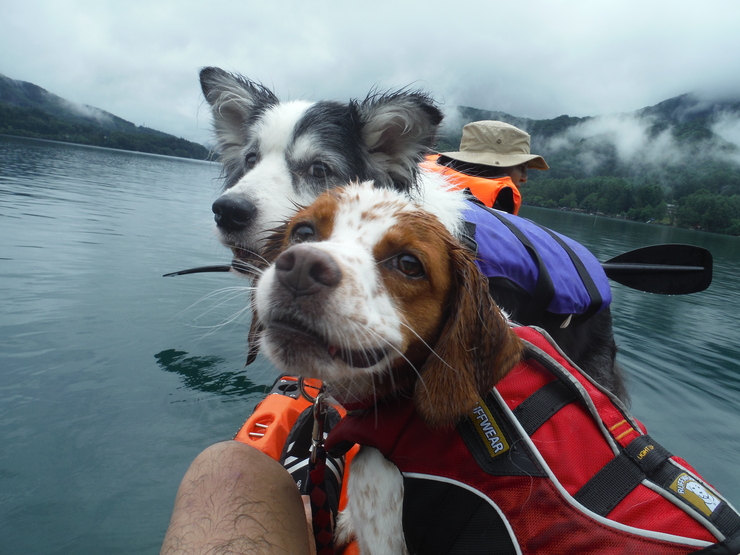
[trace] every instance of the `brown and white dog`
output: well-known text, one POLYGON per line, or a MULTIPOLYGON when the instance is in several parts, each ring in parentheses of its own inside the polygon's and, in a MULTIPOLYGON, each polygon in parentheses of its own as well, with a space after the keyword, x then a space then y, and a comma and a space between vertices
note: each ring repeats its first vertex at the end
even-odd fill
MULTIPOLYGON (((279 255, 258 281, 255 297, 256 312, 263 328, 262 349, 281 371, 325 380, 330 393, 341 403, 370 402, 402 392, 408 392, 419 415, 432 427, 455 425, 520 359, 523 346, 488 293, 488 286, 469 253, 434 216, 398 193, 365 183, 325 192, 314 204, 297 212, 277 239, 279 255)), ((352 463, 347 511, 340 516, 339 541, 354 532, 364 553, 406 553, 401 516, 402 476, 375 448, 363 447, 352 463)))

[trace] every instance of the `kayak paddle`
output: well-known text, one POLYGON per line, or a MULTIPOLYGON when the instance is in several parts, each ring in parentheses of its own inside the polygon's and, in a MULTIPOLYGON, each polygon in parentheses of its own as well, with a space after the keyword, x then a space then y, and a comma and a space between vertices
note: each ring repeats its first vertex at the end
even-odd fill
MULTIPOLYGON (((669 295, 689 294, 705 290, 711 284, 713 262, 711 253, 706 249, 686 244, 659 244, 630 251, 613 258, 601 264, 608 278, 628 287, 645 292, 669 295)), ((163 277, 209 272, 227 272, 233 269, 241 273, 248 273, 246 268, 241 269, 233 265, 216 265, 199 267, 166 274, 163 277)))
POLYGON ((625 286, 645 292, 669 295, 689 294, 705 290, 711 284, 712 278, 713 261, 711 253, 706 249, 696 246, 681 244, 659 244, 630 251, 613 258, 601 264, 607 277, 625 286))
POLYGON ((250 266, 240 260, 234 259, 231 265, 218 265, 197 267, 180 271, 164 274, 163 277, 193 274, 197 273, 218 272, 228 272, 233 270, 239 273, 250 274, 250 266))
POLYGON ((163 275, 163 277, 168 277, 182 275, 192 274, 196 273, 217 272, 227 272, 232 269, 232 265, 215 265, 213 266, 208 266, 198 267, 180 271, 168 273, 163 275))

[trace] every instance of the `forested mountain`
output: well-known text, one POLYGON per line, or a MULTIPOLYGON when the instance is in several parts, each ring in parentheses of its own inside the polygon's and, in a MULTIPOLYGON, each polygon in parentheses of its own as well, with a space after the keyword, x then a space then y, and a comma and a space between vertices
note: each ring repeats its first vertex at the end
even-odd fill
POLYGON ((439 143, 439 151, 457 150, 464 124, 471 121, 490 119, 505 121, 529 132, 532 138, 532 151, 545 157, 551 169, 547 171, 531 171, 523 192, 525 203, 608 214, 643 221, 656 221, 740 236, 740 100, 709 101, 694 95, 686 94, 631 113, 579 118, 566 115, 547 120, 521 118, 501 112, 487 111, 461 106, 450 116, 439 143))
POLYGON ((152 129, 134 124, 100 109, 70 102, 31 83, 14 80, 0 74, 0 134, 30 137, 158 154, 198 159, 207 159, 209 152, 204 146, 152 129))

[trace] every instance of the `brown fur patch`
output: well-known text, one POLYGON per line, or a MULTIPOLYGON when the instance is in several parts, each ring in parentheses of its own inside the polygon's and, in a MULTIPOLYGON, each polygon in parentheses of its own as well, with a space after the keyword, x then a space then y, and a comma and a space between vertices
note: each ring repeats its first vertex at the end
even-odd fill
POLYGON ((452 425, 461 418, 521 359, 522 345, 489 295, 487 282, 475 264, 472 254, 455 240, 441 223, 424 211, 397 214, 399 222, 390 229, 374 250, 376 260, 382 261, 404 252, 411 253, 422 261, 426 274, 424 278, 410 279, 391 269, 380 267, 386 292, 394 299, 408 327, 404 329, 406 369, 398 368, 394 381, 396 386, 415 382, 414 398, 417 409, 426 422, 434 426, 452 425))
POLYGON ((414 397, 417 410, 425 421, 432 426, 454 425, 474 406, 480 396, 486 395, 509 371, 521 358, 523 346, 490 296, 487 281, 475 265, 472 255, 446 233, 445 240, 449 256, 449 266, 447 270, 452 277, 444 326, 436 343, 434 353, 429 356, 421 371, 421 379, 416 383, 414 397))

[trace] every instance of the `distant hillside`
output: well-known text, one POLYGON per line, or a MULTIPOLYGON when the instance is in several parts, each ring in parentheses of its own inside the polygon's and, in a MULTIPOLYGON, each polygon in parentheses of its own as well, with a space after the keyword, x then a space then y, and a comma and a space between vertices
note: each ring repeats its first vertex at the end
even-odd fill
MULTIPOLYGON (((553 119, 539 120, 518 117, 502 112, 488 111, 467 107, 458 107, 443 130, 439 142, 439 150, 457 150, 464 125, 472 121, 487 119, 504 121, 527 131, 531 135, 532 151, 545 156, 551 168, 549 172, 533 172, 533 179, 582 178, 602 175, 635 178, 650 175, 650 179, 665 179, 664 169, 676 166, 687 166, 711 161, 729 169, 740 170, 740 100, 708 102, 689 93, 631 113, 577 118, 563 115, 553 119), (729 136, 723 136, 723 131, 730 131, 729 136)), ((668 180, 664 185, 675 186, 668 180)))
POLYGON ((438 145, 440 151, 458 150, 463 125, 469 122, 488 119, 504 121, 527 131, 531 136, 532 152, 544 156, 551 169, 547 171, 530 171, 523 193, 525 203, 541 206, 607 214, 642 221, 653 221, 740 236, 740 100, 708 101, 691 94, 686 94, 631 113, 578 118, 565 115, 550 120, 537 120, 468 107, 457 107, 446 119, 438 145))
POLYGON ((31 83, 14 80, 0 74, 0 134, 38 138, 142 152, 198 159, 208 159, 209 152, 204 146, 152 129, 136 125, 112 114, 94 107, 70 102, 31 83))

